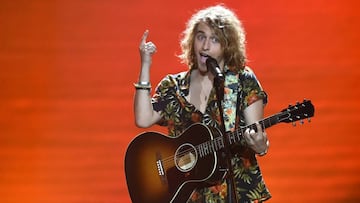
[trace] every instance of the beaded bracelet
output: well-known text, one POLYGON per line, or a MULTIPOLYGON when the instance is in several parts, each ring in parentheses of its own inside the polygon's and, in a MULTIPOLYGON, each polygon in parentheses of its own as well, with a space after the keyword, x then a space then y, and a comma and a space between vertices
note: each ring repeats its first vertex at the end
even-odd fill
POLYGON ((137 82, 139 83, 134 83, 134 86, 136 90, 146 90, 150 91, 151 87, 151 84, 148 82, 137 82))

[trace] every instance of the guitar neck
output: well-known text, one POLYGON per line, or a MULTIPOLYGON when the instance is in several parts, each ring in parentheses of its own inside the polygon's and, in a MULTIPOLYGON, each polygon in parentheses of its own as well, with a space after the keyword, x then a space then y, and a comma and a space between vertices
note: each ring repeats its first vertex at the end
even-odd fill
MULTIPOLYGON (((201 158, 209 154, 223 149, 227 146, 229 146, 238 143, 243 139, 243 135, 245 131, 247 128, 256 129, 256 125, 255 123, 250 125, 239 128, 236 131, 227 133, 223 136, 215 137, 214 139, 207 142, 201 144, 197 146, 197 149, 201 158), (228 143, 226 143, 226 140, 228 140, 228 143), (226 136, 228 137, 223 137, 226 136)), ((259 122, 263 129, 270 127, 280 122, 281 122, 282 119, 287 117, 287 113, 281 112, 277 114, 275 114, 260 121, 259 122)))
MULTIPOLYGON (((295 104, 297 105, 291 106, 291 105, 287 108, 281 111, 258 122, 261 126, 263 130, 281 122, 290 123, 307 118, 310 122, 310 118, 314 116, 314 107, 310 100, 304 100, 304 102, 295 104)), ((218 151, 224 148, 240 142, 243 140, 243 135, 246 129, 250 128, 256 130, 256 122, 247 126, 240 127, 233 132, 228 132, 223 135, 216 137, 212 140, 201 144, 196 147, 201 157, 205 156, 216 151, 218 151)))
MULTIPOLYGON (((282 118, 287 118, 288 116, 288 114, 282 112, 277 114, 276 114, 266 118, 258 122, 261 124, 261 125, 263 129, 265 129, 279 123, 284 119, 282 118)), ((254 125, 256 124, 251 124, 254 125)))
MULTIPOLYGON (((226 133, 227 139, 229 141, 229 145, 235 144, 240 142, 242 140, 244 132, 248 128, 256 130, 256 123, 254 123, 252 124, 247 126, 241 127, 234 131, 235 132, 230 132, 226 133)), ((259 123, 262 127, 263 130, 279 123, 284 119, 288 117, 288 114, 285 112, 281 112, 261 120, 260 119, 259 123)))

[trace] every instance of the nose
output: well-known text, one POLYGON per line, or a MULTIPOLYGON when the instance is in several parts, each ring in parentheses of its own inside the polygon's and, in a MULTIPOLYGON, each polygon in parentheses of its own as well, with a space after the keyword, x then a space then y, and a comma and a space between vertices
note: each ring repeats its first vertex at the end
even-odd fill
POLYGON ((211 40, 207 39, 203 41, 203 47, 202 45, 203 50, 209 50, 210 48, 210 41, 211 40))

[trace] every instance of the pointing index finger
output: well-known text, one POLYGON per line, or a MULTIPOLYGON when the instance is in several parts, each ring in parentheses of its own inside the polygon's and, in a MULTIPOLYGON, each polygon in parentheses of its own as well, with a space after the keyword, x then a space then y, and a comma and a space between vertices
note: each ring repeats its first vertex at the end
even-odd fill
POLYGON ((141 40, 141 44, 145 44, 146 42, 147 37, 149 32, 149 30, 146 30, 143 35, 141 40))

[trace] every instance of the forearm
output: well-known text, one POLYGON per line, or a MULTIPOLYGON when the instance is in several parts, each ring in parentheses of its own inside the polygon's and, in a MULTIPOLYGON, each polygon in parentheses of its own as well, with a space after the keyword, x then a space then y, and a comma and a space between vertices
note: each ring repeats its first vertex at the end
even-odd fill
MULTIPOLYGON (((257 132, 256 132, 252 129, 247 129, 247 131, 245 134, 246 140, 248 144, 256 153, 260 154, 264 154, 266 153, 269 146, 267 135, 260 125, 261 124, 257 124, 257 132)), ((260 100, 255 102, 249 106, 244 110, 244 114, 246 123, 248 125, 254 124, 263 119, 264 110, 264 106, 263 102, 260 100)))
POLYGON ((148 90, 144 90, 138 89, 140 90, 136 90, 134 98, 134 104, 135 124, 139 127, 140 127, 144 128, 149 127, 155 123, 157 119, 155 118, 157 117, 156 112, 154 112, 151 102, 150 92, 148 90))
POLYGON ((157 121, 160 117, 157 112, 154 111, 153 108, 151 101, 150 88, 151 88, 150 79, 150 64, 146 63, 142 64, 142 65, 137 84, 141 86, 136 88, 134 99, 134 108, 135 120, 135 124, 139 127, 145 128, 150 126, 157 122, 157 121))

